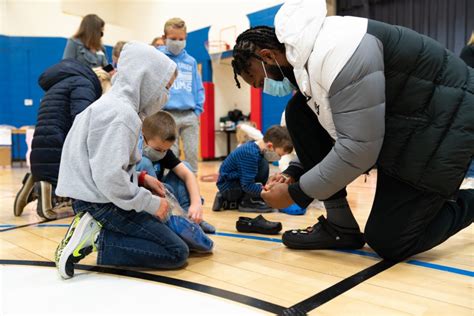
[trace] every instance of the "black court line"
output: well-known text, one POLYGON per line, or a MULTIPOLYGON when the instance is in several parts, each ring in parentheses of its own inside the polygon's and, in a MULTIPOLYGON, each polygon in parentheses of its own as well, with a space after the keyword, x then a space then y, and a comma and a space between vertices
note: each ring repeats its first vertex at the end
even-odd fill
MULTIPOLYGON (((74 269, 89 271, 111 274, 161 283, 167 284, 192 290, 208 294, 240 303, 275 314, 280 314, 285 308, 285 307, 265 301, 248 296, 202 284, 148 273, 116 268, 95 266, 76 264, 74 269)), ((32 266, 55 267, 55 263, 48 261, 9 260, 0 260, 0 265, 19 265, 32 266)))
MULTIPOLYGON (((394 266, 397 263, 384 260, 365 269, 306 299, 288 308, 262 300, 233 292, 202 284, 153 274, 130 270, 115 268, 76 264, 74 269, 111 274, 152 281, 176 286, 212 295, 240 303, 269 312, 280 315, 291 316, 305 315, 309 312, 328 302, 374 276, 394 266)), ((32 266, 55 267, 54 262, 46 261, 10 260, 0 260, 0 265, 23 265, 32 266)))
POLYGON ((307 312, 311 311, 335 298, 374 276, 390 268, 397 263, 383 260, 347 278, 324 290, 282 311, 279 315, 283 315, 287 316, 294 315, 306 315, 307 312))

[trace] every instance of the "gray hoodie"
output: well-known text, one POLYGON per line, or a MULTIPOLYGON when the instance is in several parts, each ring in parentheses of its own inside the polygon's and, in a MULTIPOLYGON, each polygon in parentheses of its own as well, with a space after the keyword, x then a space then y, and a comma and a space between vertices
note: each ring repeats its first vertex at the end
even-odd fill
POLYGON ((176 64, 153 47, 142 43, 133 42, 125 45, 118 63, 118 71, 114 78, 114 83, 111 90, 77 116, 64 144, 56 192, 58 196, 68 197, 94 203, 112 203, 124 210, 145 211, 154 215, 160 206, 160 198, 152 195, 150 191, 138 186, 135 164, 142 158, 137 148, 138 138, 142 123, 139 116, 147 116, 156 112, 166 103, 167 90, 166 86, 176 69, 176 64))

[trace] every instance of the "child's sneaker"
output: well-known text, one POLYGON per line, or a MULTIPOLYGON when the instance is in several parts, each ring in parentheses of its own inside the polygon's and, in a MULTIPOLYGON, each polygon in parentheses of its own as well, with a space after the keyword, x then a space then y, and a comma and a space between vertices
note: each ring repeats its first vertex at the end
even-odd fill
POLYGON ((274 209, 269 206, 260 198, 252 197, 248 195, 246 195, 241 201, 239 205, 238 210, 241 212, 267 213, 270 213, 275 211, 274 209))
POLYGON ((64 238, 58 246, 55 255, 55 261, 58 271, 62 278, 67 279, 73 277, 74 273, 74 264, 78 262, 92 252, 97 250, 96 243, 96 239, 101 229, 101 225, 88 213, 78 213, 75 217, 68 230, 64 238))
POLYGON ((218 193, 217 191, 212 208, 212 210, 216 212, 224 210, 237 210, 238 208, 239 202, 238 200, 232 201, 226 200, 219 191, 218 193))
POLYGON ((215 227, 209 223, 205 221, 203 221, 199 224, 203 231, 208 234, 214 234, 216 231, 215 227))

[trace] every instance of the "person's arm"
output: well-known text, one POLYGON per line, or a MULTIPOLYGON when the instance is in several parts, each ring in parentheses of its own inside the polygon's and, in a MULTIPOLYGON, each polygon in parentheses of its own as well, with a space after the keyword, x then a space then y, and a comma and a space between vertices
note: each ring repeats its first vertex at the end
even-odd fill
POLYGON ((202 79, 199 73, 197 66, 197 62, 195 60, 193 67, 193 92, 195 100, 196 108, 195 106, 194 113, 198 116, 199 116, 203 113, 204 109, 203 107, 205 100, 205 93, 202 81, 202 79))
POLYGON ((104 57, 102 61, 102 67, 104 67, 108 65, 109 64, 106 50, 104 46, 102 46, 102 51, 104 55, 104 57))
POLYGON ((72 39, 68 39, 67 42, 63 55, 63 59, 71 58, 76 59, 77 45, 72 39))
POLYGON ((194 221, 198 223, 202 221, 202 206, 198 183, 195 176, 193 172, 186 167, 184 163, 181 162, 174 168, 171 170, 184 182, 190 197, 190 205, 188 213, 190 218, 194 221))
POLYGON ((131 181, 129 171, 135 169, 135 165, 131 165, 129 160, 134 149, 134 145, 138 136, 121 121, 103 128, 99 128, 89 131, 87 142, 89 154, 89 161, 93 180, 102 194, 112 203, 122 209, 126 210, 145 211, 153 215, 158 215, 162 203, 160 198, 154 195, 148 190, 143 187, 139 187, 135 181, 131 181))
POLYGON ((255 183, 255 179, 258 173, 258 164, 259 166, 258 157, 255 155, 244 154, 239 157, 240 161, 239 165, 240 175, 240 184, 243 191, 249 193, 255 193, 260 194, 263 188, 261 184, 255 183))
POLYGON ((338 75, 332 84, 329 91, 329 102, 333 116, 333 120, 338 137, 333 148, 321 162, 301 176, 298 183, 291 184, 288 189, 292 199, 301 206, 306 206, 314 198, 325 200, 346 186, 360 175, 373 167, 376 162, 383 143, 385 130, 385 85, 383 51, 382 45, 374 36, 366 35, 356 51, 338 75))
POLYGON ((294 180, 298 181, 300 178, 304 173, 304 168, 300 161, 298 157, 297 156, 292 160, 290 162, 288 168, 283 171, 282 173, 293 178, 294 180))

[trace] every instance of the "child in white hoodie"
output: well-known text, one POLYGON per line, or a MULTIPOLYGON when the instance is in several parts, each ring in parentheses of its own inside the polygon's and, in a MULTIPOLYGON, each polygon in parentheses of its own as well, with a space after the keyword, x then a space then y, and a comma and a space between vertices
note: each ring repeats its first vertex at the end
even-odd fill
POLYGON ((74 198, 73 208, 76 215, 65 237, 56 250, 55 262, 60 274, 64 278, 71 278, 74 273, 74 265, 94 250, 98 250, 98 264, 157 268, 177 268, 185 265, 189 252, 187 245, 162 222, 166 217, 168 208, 162 183, 145 173, 138 174, 135 170, 135 164, 142 158, 137 148, 138 137, 142 122, 140 117, 145 117, 156 112, 166 103, 170 88, 176 76, 176 64, 152 47, 141 43, 130 43, 125 45, 119 61, 119 71, 114 78, 114 84, 110 91, 77 116, 64 144, 56 193, 58 196, 74 198))

